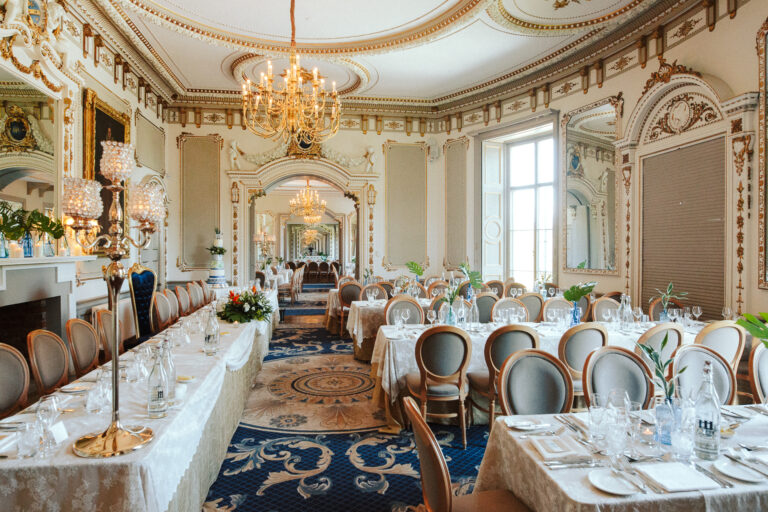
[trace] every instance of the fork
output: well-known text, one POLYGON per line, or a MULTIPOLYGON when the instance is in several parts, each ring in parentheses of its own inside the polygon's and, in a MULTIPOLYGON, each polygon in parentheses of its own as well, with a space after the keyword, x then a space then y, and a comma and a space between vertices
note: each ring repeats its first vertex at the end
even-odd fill
POLYGON ((560 435, 564 431, 564 427, 560 427, 559 429, 555 430, 550 430, 538 432, 528 433, 530 434, 524 434, 518 437, 518 439, 526 439, 529 437, 537 436, 541 436, 560 435))

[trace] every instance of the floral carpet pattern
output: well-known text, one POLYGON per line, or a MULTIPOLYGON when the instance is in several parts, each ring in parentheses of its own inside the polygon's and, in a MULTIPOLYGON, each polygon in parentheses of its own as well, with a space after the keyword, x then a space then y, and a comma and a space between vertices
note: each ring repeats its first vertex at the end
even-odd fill
MULTIPOLYGON (((418 459, 412 435, 408 430, 398 435, 381 434, 377 429, 385 420, 371 399, 373 388, 369 365, 353 360, 351 344, 330 335, 323 328, 281 327, 275 331, 268 355, 250 396, 241 422, 234 435, 217 479, 210 489, 203 511, 261 511, 268 512, 329 511, 371 511, 404 512, 423 511, 418 459)), ((467 450, 462 450, 460 430, 453 426, 432 424, 434 431, 448 462, 456 495, 471 492, 488 437, 486 426, 470 427, 467 450)))

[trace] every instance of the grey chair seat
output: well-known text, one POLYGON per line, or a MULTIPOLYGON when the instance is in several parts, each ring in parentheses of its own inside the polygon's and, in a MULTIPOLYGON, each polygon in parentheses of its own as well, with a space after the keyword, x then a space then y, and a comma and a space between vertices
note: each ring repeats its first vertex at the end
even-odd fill
POLYGON ((467 376, 470 386, 470 387, 484 392, 489 389, 489 383, 490 377, 488 371, 481 371, 477 372, 469 372, 467 376))
MULTIPOLYGON (((446 383, 436 383, 427 379, 427 396, 451 396, 459 394, 459 389, 457 385, 446 383)), ((406 382, 408 387, 412 394, 417 394, 420 388, 421 382, 421 377, 419 373, 410 373, 406 375, 406 382)), ((465 392, 468 392, 468 388, 465 383, 465 392)))

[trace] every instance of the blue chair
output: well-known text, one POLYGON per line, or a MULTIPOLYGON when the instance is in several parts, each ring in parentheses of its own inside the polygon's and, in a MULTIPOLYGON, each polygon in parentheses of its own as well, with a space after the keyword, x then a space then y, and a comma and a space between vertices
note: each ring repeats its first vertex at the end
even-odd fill
POLYGON ((152 321, 152 312, 157 281, 155 273, 150 269, 135 263, 129 270, 129 282, 137 338, 141 341, 149 337, 153 334, 152 321))

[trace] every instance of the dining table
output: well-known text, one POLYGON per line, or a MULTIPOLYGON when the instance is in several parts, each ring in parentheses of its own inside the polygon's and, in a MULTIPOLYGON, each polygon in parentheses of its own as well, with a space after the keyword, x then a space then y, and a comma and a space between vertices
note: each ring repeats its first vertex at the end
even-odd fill
MULTIPOLYGON (((381 431, 393 433, 399 432, 404 424, 403 418, 398 399, 406 390, 405 378, 408 373, 419 372, 415 357, 415 346, 419 336, 431 325, 407 325, 400 329, 394 326, 382 325, 378 330, 371 355, 371 376, 375 383, 373 398, 386 413, 387 424, 381 431)), ((499 325, 490 323, 481 325, 478 329, 467 331, 473 344, 467 372, 488 370, 484 355, 485 344, 489 336, 499 325)), ((567 329, 556 324, 543 322, 539 323, 524 322, 520 324, 533 328, 539 336, 539 348, 557 357, 560 339, 567 329)), ((607 327, 608 334, 607 345, 618 346, 634 351, 636 341, 651 325, 637 324, 623 331, 613 324, 598 322, 607 327)), ((704 324, 699 324, 685 329, 683 344, 693 343, 698 332, 704 324)), ((475 423, 481 423, 487 417, 476 410, 475 423)))
POLYGON ((634 457, 619 466, 618 473, 612 472, 607 458, 590 442, 588 427, 583 429, 588 413, 558 415, 510 416, 497 417, 492 426, 475 485, 474 491, 507 490, 513 493, 532 510, 574 512, 648 512, 662 510, 666 512, 768 510, 768 449, 765 433, 768 429, 768 410, 762 406, 731 406, 728 413, 743 416, 732 437, 721 441, 720 454, 716 460, 710 461, 694 458, 676 461, 668 450, 639 446, 634 457), (541 425, 541 429, 530 430, 530 424, 541 425), (741 450, 742 446, 750 447, 752 451, 741 450), (606 478, 606 473, 619 479, 606 478))
MULTIPOLYGON (((73 443, 84 434, 103 431, 111 422, 111 399, 100 413, 85 412, 85 394, 69 393, 96 386, 98 368, 56 392, 60 414, 54 424, 61 438, 52 453, 45 457, 17 458, 14 447, 4 446, 0 451, 0 509, 6 511, 49 510, 173 511, 199 510, 227 452, 229 442, 238 424, 252 383, 268 351, 271 331, 269 322, 230 323, 219 319, 220 347, 215 356, 203 354, 203 332, 191 332, 190 342, 172 348, 177 377, 176 390, 182 396, 162 419, 149 419, 147 411, 148 390, 146 377, 134 382, 121 381, 120 390, 120 422, 130 428, 138 425, 153 429, 153 439, 142 448, 124 455, 110 458, 80 458, 73 453, 73 443)), ((36 408, 35 403, 19 413, 0 421, 0 437, 15 435, 13 429, 16 425, 34 422, 36 408)), ((140 346, 118 356, 120 363, 131 364, 140 346)), ((161 333, 144 343, 155 344, 162 337, 161 333)), ((102 371, 112 369, 109 362, 102 371)))

